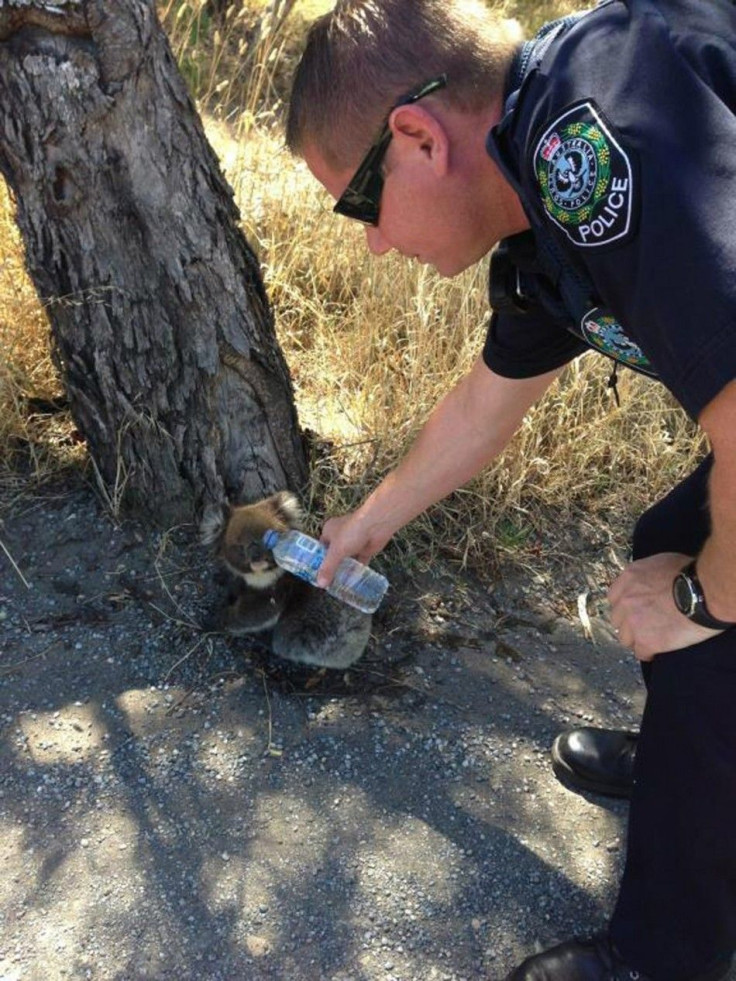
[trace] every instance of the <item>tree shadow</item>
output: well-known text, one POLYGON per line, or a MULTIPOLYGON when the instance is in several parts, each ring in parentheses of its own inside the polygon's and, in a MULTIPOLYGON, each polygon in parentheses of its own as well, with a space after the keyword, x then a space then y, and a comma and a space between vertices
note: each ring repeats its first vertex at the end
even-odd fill
POLYGON ((626 804, 593 804, 557 786, 546 762, 547 745, 558 727, 584 708, 602 721, 617 722, 639 699, 635 672, 582 649, 566 652, 559 636, 528 627, 514 628, 515 661, 501 644, 467 646, 420 633, 387 660, 379 642, 361 667, 337 674, 295 670, 216 636, 205 645, 195 627, 197 610, 206 603, 208 570, 198 569, 192 552, 168 539, 165 560, 132 527, 112 532, 89 495, 81 493, 7 518, 3 531, 35 592, 34 598, 5 565, 0 592, 2 822, 6 861, 5 968, 79 977, 340 981, 385 978, 501 978, 535 946, 602 926, 610 910, 623 849, 626 804), (621 683, 628 703, 614 704, 599 687, 621 683), (549 658, 553 639, 560 657, 549 658))

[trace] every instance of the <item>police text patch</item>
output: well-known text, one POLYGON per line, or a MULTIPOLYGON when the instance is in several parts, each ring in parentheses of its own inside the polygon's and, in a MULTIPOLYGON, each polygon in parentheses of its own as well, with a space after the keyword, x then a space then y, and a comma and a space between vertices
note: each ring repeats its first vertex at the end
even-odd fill
POLYGON ((592 102, 587 101, 570 107, 545 130, 534 150, 534 169, 546 212, 576 245, 584 247, 602 246, 623 238, 631 227, 634 190, 631 162, 627 154, 615 137, 592 102))

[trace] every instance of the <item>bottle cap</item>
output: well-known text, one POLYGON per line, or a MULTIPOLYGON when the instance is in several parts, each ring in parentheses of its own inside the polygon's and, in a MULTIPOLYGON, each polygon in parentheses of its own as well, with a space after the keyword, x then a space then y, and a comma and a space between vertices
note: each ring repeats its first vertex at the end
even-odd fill
POLYGON ((278 541, 280 537, 280 533, 272 529, 266 531, 263 536, 262 542, 267 549, 272 549, 278 541))

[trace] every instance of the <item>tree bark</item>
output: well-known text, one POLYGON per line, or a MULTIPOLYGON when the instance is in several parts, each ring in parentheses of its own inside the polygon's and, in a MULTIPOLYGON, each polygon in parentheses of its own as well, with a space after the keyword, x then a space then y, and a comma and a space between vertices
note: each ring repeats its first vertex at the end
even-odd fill
POLYGON ((238 213, 149 0, 0 0, 0 167, 15 196, 28 269, 49 315, 57 361, 70 398, 73 417, 112 496, 125 489, 127 502, 160 525, 191 521, 203 506, 224 500, 249 501, 281 488, 301 489, 306 481, 305 455, 300 439, 290 377, 275 338, 273 319, 255 258, 240 229, 238 213))

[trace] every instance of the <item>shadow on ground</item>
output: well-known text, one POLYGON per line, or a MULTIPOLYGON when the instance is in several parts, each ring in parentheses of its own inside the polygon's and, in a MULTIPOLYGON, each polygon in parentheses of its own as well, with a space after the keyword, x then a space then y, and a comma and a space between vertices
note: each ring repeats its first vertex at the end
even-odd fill
POLYGON ((23 504, 5 517, 0 536, 16 567, 0 553, 1 903, 0 977, 5 981, 65 978, 281 981, 499 980, 536 946, 600 927, 610 910, 623 853, 626 806, 576 797, 556 783, 548 765, 548 746, 560 727, 581 722, 617 726, 636 725, 642 698, 637 668, 598 623, 595 645, 584 638, 581 627, 529 602, 522 586, 488 586, 442 574, 392 594, 368 658, 347 674, 296 671, 271 660, 257 647, 200 632, 213 584, 204 554, 185 546, 186 533, 161 536, 153 543, 135 525, 114 528, 83 486, 23 504))

